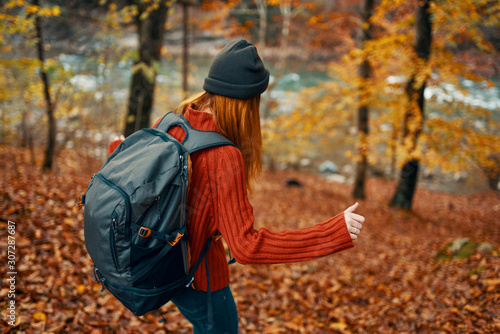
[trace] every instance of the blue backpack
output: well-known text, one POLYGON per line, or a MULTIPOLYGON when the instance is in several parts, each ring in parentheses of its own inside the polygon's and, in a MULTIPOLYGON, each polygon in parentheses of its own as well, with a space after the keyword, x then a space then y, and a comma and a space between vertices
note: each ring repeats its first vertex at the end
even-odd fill
POLYGON ((142 129, 126 138, 108 158, 97 174, 93 175, 86 192, 81 201, 84 206, 84 226, 85 246, 94 264, 94 275, 96 280, 109 291, 127 308, 138 316, 159 308, 170 300, 175 293, 190 286, 194 278, 195 271, 209 248, 212 237, 208 239, 202 252, 192 268, 189 267, 189 254, 187 228, 188 155, 201 149, 223 145, 235 145, 217 132, 195 130, 183 116, 171 112, 166 114, 156 128, 142 129), (179 142, 166 132, 173 126, 181 126, 185 133, 184 142, 179 142))

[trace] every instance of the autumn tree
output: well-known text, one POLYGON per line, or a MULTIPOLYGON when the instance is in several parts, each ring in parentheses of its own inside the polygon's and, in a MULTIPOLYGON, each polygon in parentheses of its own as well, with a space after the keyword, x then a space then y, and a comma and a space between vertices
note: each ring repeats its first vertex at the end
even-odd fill
MULTIPOLYGON (((433 110, 431 116, 425 121, 428 128, 423 137, 423 144, 430 148, 425 155, 429 168, 439 167, 453 172, 472 171, 476 165, 483 172, 490 189, 497 189, 500 166, 498 162, 498 152, 500 152, 500 120, 497 112, 499 105, 487 100, 485 96, 478 101, 474 94, 475 87, 481 87, 482 91, 487 92, 495 86, 491 79, 500 72, 498 45, 494 45, 495 37, 500 31, 500 4, 496 1, 466 1, 457 3, 445 0, 431 3, 436 30, 433 39, 433 56, 431 60, 433 67, 438 68, 439 78, 445 78, 452 86, 446 85, 435 93, 442 93, 449 104, 439 104, 437 111, 433 110), (457 92, 453 92, 456 86, 457 92)), ((442 97, 433 94, 431 101, 442 97)))
POLYGON ((426 87, 427 79, 430 74, 426 67, 431 53, 432 29, 430 6, 431 0, 426 0, 418 2, 415 18, 415 37, 414 48, 416 56, 412 63, 412 72, 405 90, 408 98, 408 104, 405 110, 403 122, 403 133, 404 147, 408 147, 408 157, 401 170, 399 181, 396 191, 390 203, 391 206, 396 206, 409 209, 412 205, 412 201, 418 178, 420 160, 415 154, 419 137, 423 129, 425 115, 424 108, 424 92, 426 87))
MULTIPOLYGON (((37 148, 47 146, 49 121, 44 83, 41 79, 41 63, 38 56, 38 47, 42 47, 43 57, 43 71, 50 80, 50 95, 52 106, 54 123, 57 128, 55 149, 51 152, 57 156, 66 148, 78 149, 79 152, 89 155, 89 159, 97 156, 102 157, 103 147, 109 143, 113 128, 124 115, 117 114, 118 103, 114 93, 118 87, 112 77, 115 73, 112 67, 127 53, 116 48, 117 35, 111 35, 104 17, 105 13, 93 5, 69 3, 64 2, 64 7, 54 6, 50 7, 51 2, 40 2, 40 7, 35 6, 32 1, 7 1, 0 8, 0 48, 2 52, 0 63, 0 104, 2 143, 25 145, 30 149, 32 163, 38 162, 37 148), (44 31, 43 41, 36 37, 36 14, 42 19, 44 31), (64 36, 75 36, 82 44, 59 43, 61 29, 64 36), (83 53, 71 54, 75 48, 79 49, 90 41, 99 41, 91 47, 82 47, 83 53), (74 27, 75 20, 80 20, 86 36, 80 37, 83 33, 81 27, 74 27)), ((42 165, 46 157, 40 153, 42 165)), ((52 169, 61 167, 53 164, 52 169)))
MULTIPOLYGON (((330 63, 329 70, 332 80, 304 91, 293 101, 295 108, 293 112, 275 117, 264 125, 265 137, 273 141, 275 155, 281 150, 301 154, 310 150, 343 148, 348 156, 356 160, 354 132, 349 130, 355 122, 355 114, 358 107, 361 78, 354 75, 362 64, 364 59, 368 59, 371 66, 371 84, 365 87, 364 96, 370 109, 369 132, 367 137, 370 147, 367 156, 368 165, 380 168, 388 177, 392 170, 401 168, 413 158, 419 160, 419 167, 444 174, 472 168, 476 164, 490 176, 493 185, 499 168, 495 162, 494 153, 499 151, 500 135, 498 117, 494 112, 496 108, 471 97, 469 87, 481 87, 485 91, 494 84, 487 78, 487 73, 497 73, 494 59, 498 59, 498 53, 490 41, 495 31, 499 31, 499 6, 495 1, 478 2, 470 1, 457 3, 453 1, 430 2, 429 11, 421 14, 432 15, 433 33, 427 61, 419 57, 414 47, 417 2, 411 2, 382 0, 375 8, 371 21, 375 29, 370 40, 366 41, 363 50, 346 41, 335 50, 350 49, 341 59, 330 63), (419 102, 423 107, 424 100, 429 109, 429 116, 424 124, 419 107, 419 102), (426 81, 427 92, 422 98, 422 83, 426 81), (286 138, 282 144, 276 145, 280 137, 286 138), (481 60, 485 61, 491 66, 481 66, 481 60), (408 85, 412 77, 413 84, 408 85)), ((335 20, 326 21, 324 12, 311 17, 312 21, 322 27, 330 27, 335 20)), ((356 22, 355 17, 347 20, 348 14, 339 12, 337 22, 356 22)), ((328 36, 326 31, 316 35, 327 41, 328 36)))
POLYGON ((124 135, 127 136, 142 128, 150 127, 150 119, 153 103, 156 75, 158 71, 163 40, 170 2, 166 0, 143 1, 139 0, 130 0, 129 5, 133 13, 134 20, 137 30, 139 44, 138 49, 138 54, 133 67, 133 71, 128 102, 128 109, 124 131, 124 135))
MULTIPOLYGON (((44 36, 43 31, 43 18, 50 16, 58 16, 61 9, 57 6, 50 8, 43 8, 38 0, 34 0, 30 3, 23 1, 8 1, 2 8, 2 19, 7 26, 2 33, 2 42, 4 42, 4 33, 12 35, 22 36, 33 41, 36 47, 38 70, 42 84, 42 89, 46 107, 47 123, 47 139, 43 169, 45 171, 52 169, 56 153, 56 132, 55 105, 51 93, 49 78, 46 67, 44 36)), ((29 136, 27 133, 26 123, 27 112, 22 113, 22 121, 21 123, 25 138, 29 136)), ((6 46, 9 53, 12 49, 12 45, 6 46)))
POLYGON ((236 35, 243 36, 247 36, 248 32, 248 28, 243 23, 243 25, 235 18, 234 14, 240 10, 239 7, 241 0, 203 0, 201 3, 200 10, 193 14, 193 25, 200 30, 209 30, 215 36, 220 36, 228 38, 232 38, 236 35))
MULTIPOLYGON (((39 14, 35 13, 36 44, 37 46, 38 58, 40 62, 40 72, 46 104, 46 109, 48 121, 48 137, 45 153, 45 158, 43 166, 43 170, 50 170, 54 161, 56 149, 56 122, 54 114, 54 106, 51 97, 49 79, 45 67, 45 61, 43 37, 43 25, 39 14)), ((33 0, 33 6, 40 8, 39 0, 33 0)))
MULTIPOLYGON (((291 113, 281 114, 275 113, 263 126, 265 145, 266 152, 287 161, 291 158, 312 152, 331 155, 336 153, 334 147, 338 145, 352 144, 352 138, 348 135, 350 123, 354 116, 355 106, 359 98, 360 80, 352 74, 359 71, 362 62, 356 61, 358 69, 338 63, 338 69, 335 61, 349 50, 362 44, 354 42, 359 34, 359 30, 363 29, 359 9, 356 11, 359 2, 346 3, 336 2, 314 2, 314 5, 307 2, 299 2, 303 6, 300 10, 300 17, 306 20, 299 23, 305 35, 300 37, 305 43, 302 49, 304 53, 318 57, 324 57, 324 62, 330 61, 324 70, 333 75, 337 70, 341 70, 344 74, 333 77, 331 81, 324 82, 315 87, 303 89, 295 99, 288 99, 279 103, 294 106, 291 113)), ((368 100, 369 96, 365 92, 364 100, 368 100)), ((368 58, 372 50, 368 50, 366 54, 368 58)))
MULTIPOLYGON (((364 54, 359 70, 360 82, 360 95, 358 111, 358 122, 357 126, 358 130, 359 142, 358 156, 356 160, 355 178, 354 182, 353 195, 354 198, 363 199, 365 198, 365 182, 368 166, 368 160, 367 156, 368 144, 367 136, 369 131, 369 111, 368 102, 365 95, 366 87, 369 83, 371 68, 370 62, 364 54)), ((363 6, 361 16, 363 20, 360 37, 360 48, 363 49, 365 43, 371 39, 371 31, 372 29, 370 20, 373 10, 374 4, 374 0, 365 0, 363 6)))

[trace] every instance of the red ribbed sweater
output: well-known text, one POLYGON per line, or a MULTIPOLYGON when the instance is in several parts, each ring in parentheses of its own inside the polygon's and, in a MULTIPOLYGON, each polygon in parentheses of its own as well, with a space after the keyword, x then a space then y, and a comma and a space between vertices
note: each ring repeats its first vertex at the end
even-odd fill
MULTIPOLYGON (((234 146, 222 146, 202 150, 191 155, 192 167, 188 198, 189 216, 188 230, 190 235, 191 265, 196 261, 207 239, 218 231, 221 233, 236 261, 242 264, 269 264, 304 261, 319 258, 352 247, 353 243, 346 226, 343 213, 307 228, 292 231, 274 232, 266 228, 254 229, 253 209, 247 197, 243 159, 240 151, 234 146)), ((215 291, 228 285, 230 280, 227 259, 221 238, 217 241, 213 241, 208 252, 208 257, 211 291, 215 291)), ((195 129, 216 131, 212 115, 189 108, 184 115, 195 129)), ((199 290, 207 291, 207 282, 205 261, 202 261, 195 275, 194 286, 199 290)), ((183 141, 184 133, 180 127, 173 127, 168 132, 177 139, 183 141)))

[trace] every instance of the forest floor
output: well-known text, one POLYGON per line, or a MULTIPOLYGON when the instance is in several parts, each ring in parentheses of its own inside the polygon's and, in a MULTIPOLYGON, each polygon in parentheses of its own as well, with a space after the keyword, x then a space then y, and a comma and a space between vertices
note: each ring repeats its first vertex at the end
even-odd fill
MULTIPOLYGON (((294 264, 245 266, 238 264, 230 266, 232 278, 231 287, 238 307, 240 333, 500 333, 500 254, 500 193, 489 191, 468 195, 453 195, 419 188, 416 193, 412 212, 387 206, 395 186, 394 182, 381 179, 369 179, 366 186, 368 199, 360 202, 359 212, 367 219, 360 238, 353 248, 322 259, 294 264), (487 241, 496 249, 477 251, 475 245, 487 241), (456 239, 469 238, 469 242, 462 249, 456 239), (471 251, 462 259, 458 259, 466 248, 471 251), (454 247, 445 247, 454 240, 454 247)), ((100 164, 73 152, 64 152, 59 155, 56 171, 42 175, 39 160, 32 166, 28 151, 10 147, 0 147, 0 198, 2 277, 7 283, 8 224, 15 223, 16 282, 14 299, 10 297, 9 284, 2 284, 0 332, 10 333, 191 333, 190 325, 170 302, 163 309, 167 323, 160 323, 156 314, 135 317, 94 281, 89 258, 85 250, 83 235, 83 210, 77 211, 73 209, 76 198, 85 191, 91 175, 97 171, 100 164), (15 300, 16 316, 14 327, 8 324, 8 302, 15 300)), ((261 174, 250 198, 256 218, 256 228, 265 226, 276 231, 306 227, 337 214, 355 202, 350 196, 351 186, 327 182, 317 176, 297 172, 281 171, 261 174), (290 177, 302 182, 303 187, 286 187, 285 183, 290 177)))

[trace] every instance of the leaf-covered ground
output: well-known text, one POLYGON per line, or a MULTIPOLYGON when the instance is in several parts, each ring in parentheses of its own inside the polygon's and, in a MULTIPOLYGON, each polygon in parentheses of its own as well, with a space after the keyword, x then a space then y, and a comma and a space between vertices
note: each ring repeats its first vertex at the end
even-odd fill
MULTIPOLYGON (((361 201, 359 212, 368 218, 363 231, 354 248, 323 259, 296 264, 244 266, 238 264, 231 266, 232 280, 231 286, 238 306, 240 333, 500 333, 500 259, 498 251, 475 252, 465 259, 436 260, 435 256, 450 242, 463 237, 477 243, 487 241, 498 249, 500 245, 500 194, 493 192, 459 196, 418 189, 412 212, 389 208, 387 204, 394 188, 394 182, 381 179, 369 179, 367 186, 367 200, 361 201)), ((55 173, 45 175, 31 165, 28 152, 8 147, 0 147, 0 201, 1 235, 0 251, 3 277, 7 271, 7 219, 16 223, 16 302, 17 320, 14 328, 6 323, 9 284, 3 284, 0 292, 3 333, 191 333, 190 325, 170 303, 163 307, 167 323, 160 324, 155 314, 136 318, 110 295, 102 292, 100 286, 94 282, 89 258, 86 253, 83 240, 83 211, 73 210, 76 197, 85 190, 91 175, 100 166, 96 162, 69 152, 61 153, 55 173)), ((319 177, 292 172, 265 173, 260 178, 251 197, 258 227, 264 226, 276 230, 301 228, 327 218, 345 209, 354 202, 350 197, 350 186, 326 182, 319 177), (285 187, 285 181, 292 177, 300 181, 304 187, 285 187)), ((443 253, 445 257, 453 255, 451 247, 443 253)))

